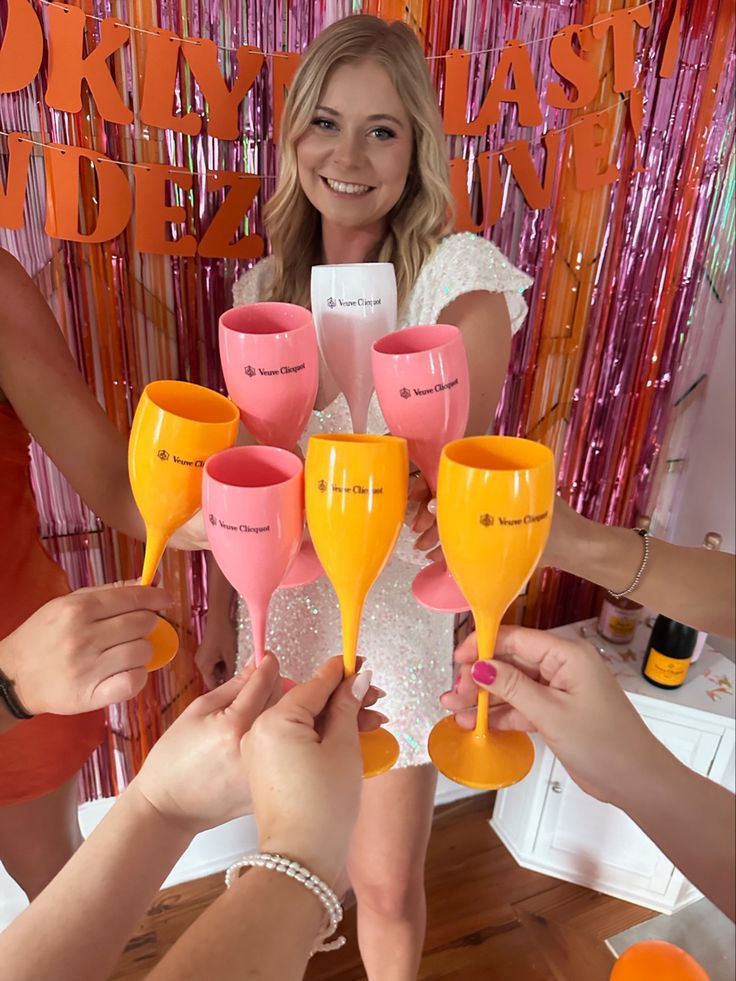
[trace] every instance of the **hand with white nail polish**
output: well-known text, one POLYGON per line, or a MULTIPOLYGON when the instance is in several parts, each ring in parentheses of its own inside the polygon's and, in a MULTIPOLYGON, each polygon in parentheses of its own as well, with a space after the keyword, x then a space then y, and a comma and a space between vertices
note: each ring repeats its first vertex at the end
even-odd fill
POLYGON ((343 679, 342 658, 333 658, 324 665, 311 681, 293 688, 272 708, 262 714, 253 726, 245 743, 245 755, 262 851, 286 855, 300 862, 332 886, 346 863, 349 840, 358 814, 362 782, 362 765, 358 738, 360 713, 360 728, 375 727, 377 713, 367 711, 362 705, 370 690, 371 673, 365 670, 350 678, 343 679))
POLYGON ((439 540, 436 519, 436 501, 433 497, 425 478, 420 474, 413 478, 410 486, 409 499, 406 522, 412 530, 418 534, 414 547, 416 550, 428 552, 428 558, 434 561, 442 561, 442 554, 438 544, 439 540))

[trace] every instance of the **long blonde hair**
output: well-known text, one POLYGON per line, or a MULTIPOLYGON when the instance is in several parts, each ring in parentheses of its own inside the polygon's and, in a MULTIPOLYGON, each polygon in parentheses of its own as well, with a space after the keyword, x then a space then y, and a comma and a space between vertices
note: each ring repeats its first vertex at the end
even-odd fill
POLYGON ((396 273, 399 309, 406 300, 424 263, 439 240, 453 227, 453 202, 450 189, 448 156, 437 100, 421 48, 410 27, 400 22, 388 23, 374 16, 356 15, 342 19, 325 29, 307 49, 289 92, 282 119, 279 152, 280 175, 277 189, 264 210, 265 224, 276 261, 271 297, 309 307, 311 266, 322 261, 320 215, 307 198, 300 184, 297 167, 296 144, 310 125, 329 74, 339 65, 368 58, 380 64, 387 72, 403 102, 412 123, 414 142, 413 158, 404 192, 388 216, 388 232, 369 260, 392 262, 396 273))

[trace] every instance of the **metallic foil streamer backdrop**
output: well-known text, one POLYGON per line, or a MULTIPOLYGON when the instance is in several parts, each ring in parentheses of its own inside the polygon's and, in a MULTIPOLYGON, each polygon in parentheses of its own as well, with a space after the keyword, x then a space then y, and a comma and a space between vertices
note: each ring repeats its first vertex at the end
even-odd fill
MULTIPOLYGON (((733 12, 728 0, 691 0, 683 17, 679 56, 671 77, 659 78, 658 71, 676 0, 654 0, 651 27, 638 32, 635 79, 644 109, 638 143, 633 135, 634 100, 614 93, 609 40, 590 53, 604 82, 588 112, 605 108, 619 177, 615 184, 592 191, 576 191, 566 151, 557 160, 550 208, 530 210, 503 159, 500 166, 503 213, 487 234, 534 279, 527 325, 517 338, 497 423, 500 431, 531 436, 553 447, 559 464, 559 491, 586 515, 624 524, 651 507, 671 443, 687 439, 678 407, 697 398, 713 357, 719 324, 717 312, 731 283, 734 212, 733 12), (722 71, 708 71, 719 44, 724 61, 722 71)), ((0 241, 19 257, 50 301, 83 374, 118 427, 126 433, 142 386, 155 377, 180 377, 222 390, 217 345, 217 316, 228 307, 237 265, 225 260, 144 255, 133 251, 130 231, 100 246, 53 241, 44 234, 45 198, 43 159, 38 149, 32 157, 23 231, 0 231, 0 241)), ((354 0, 207 2, 203 0, 80 0, 86 14, 210 39, 227 49, 247 42, 267 52, 301 51, 325 25, 347 14, 361 12, 408 21, 423 44, 440 100, 444 99, 444 53, 450 48, 473 50, 467 111, 476 116, 498 61, 498 48, 514 37, 528 44, 539 94, 557 77, 549 62, 549 37, 569 23, 590 24, 596 14, 638 5, 628 0, 493 0, 354 0)), ((242 107, 242 136, 234 142, 157 130, 135 121, 127 127, 104 123, 84 90, 82 114, 71 116, 48 109, 43 100, 47 74, 46 61, 35 83, 17 94, 0 96, 0 129, 27 131, 33 139, 91 147, 121 161, 172 163, 202 176, 207 168, 266 174, 245 230, 262 232, 262 204, 273 190, 278 161, 274 142, 269 60, 242 107)), ((137 701, 109 710, 110 738, 85 769, 83 791, 88 798, 117 793, 135 773, 151 744, 202 688, 193 658, 201 631, 206 579, 202 557, 170 553, 164 562, 164 582, 177 596, 183 650, 170 666, 154 675, 137 701)), ((34 480, 46 543, 76 586, 134 576, 141 568, 142 547, 101 526, 36 446, 33 452, 34 480)), ((571 125, 576 113, 548 107, 542 98, 543 126, 530 131, 508 106, 487 135, 449 138, 450 153, 474 163, 479 154, 515 140, 528 140, 538 174, 546 166, 542 132, 571 125)), ((588 584, 547 571, 533 580, 526 600, 525 621, 545 626, 590 614, 596 591, 588 584)), ((120 92, 138 109, 146 35, 136 33, 112 62, 120 92)), ((177 194, 187 211, 187 230, 200 237, 220 202, 196 176, 191 191, 177 194)), ((202 95, 182 63, 175 98, 176 112, 206 109, 202 95)), ((227 78, 232 78, 234 54, 224 49, 219 56, 227 78)), ((7 143, 0 136, 0 180, 6 177, 7 143)), ((97 43, 99 22, 87 20, 88 46, 97 43)), ((477 206, 484 191, 474 178, 468 190, 477 206)), ((0 25, 5 22, 5 0, 0 0, 0 25)), ((47 8, 35 2, 43 22, 47 8)))

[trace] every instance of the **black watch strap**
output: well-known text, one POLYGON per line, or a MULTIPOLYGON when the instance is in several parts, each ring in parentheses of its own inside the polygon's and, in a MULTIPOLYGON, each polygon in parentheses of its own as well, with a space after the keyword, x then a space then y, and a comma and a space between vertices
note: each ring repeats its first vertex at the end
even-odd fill
POLYGON ((27 712, 17 697, 15 691, 14 683, 0 669, 0 698, 5 704, 10 713, 17 719, 22 720, 27 720, 33 718, 32 714, 27 712))

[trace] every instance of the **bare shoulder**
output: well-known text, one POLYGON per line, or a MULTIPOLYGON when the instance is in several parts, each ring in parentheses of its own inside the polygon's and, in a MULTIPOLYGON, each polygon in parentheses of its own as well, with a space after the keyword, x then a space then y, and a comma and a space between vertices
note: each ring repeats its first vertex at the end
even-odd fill
POLYGON ((3 287, 7 287, 13 283, 26 282, 30 282, 30 277, 18 259, 10 252, 0 247, 0 281, 3 287))
POLYGON ((18 259, 11 252, 0 248, 0 296, 2 300, 2 308, 0 312, 0 332, 7 334, 9 330, 15 331, 21 321, 23 325, 23 334, 29 334, 39 330, 42 334, 47 329, 49 320, 55 328, 56 322, 45 298, 39 290, 34 280, 18 259))

